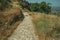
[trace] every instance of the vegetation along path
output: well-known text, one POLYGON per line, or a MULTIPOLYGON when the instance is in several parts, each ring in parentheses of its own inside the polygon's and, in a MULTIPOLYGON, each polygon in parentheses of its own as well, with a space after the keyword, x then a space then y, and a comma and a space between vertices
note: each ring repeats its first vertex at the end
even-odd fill
POLYGON ((22 23, 19 25, 18 26, 11 36, 7 39, 10 40, 38 40, 38 36, 35 34, 35 30, 33 24, 32 25, 32 20, 30 19, 32 19, 29 15, 29 13, 28 15, 26 11, 24 14, 25 17, 22 23))

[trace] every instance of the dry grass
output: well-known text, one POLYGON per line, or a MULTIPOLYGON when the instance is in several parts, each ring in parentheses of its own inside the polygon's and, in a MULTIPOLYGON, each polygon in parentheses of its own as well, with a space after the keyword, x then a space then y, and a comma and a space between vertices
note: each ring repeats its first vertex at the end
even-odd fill
MULTIPOLYGON (((0 12, 0 20, 2 21, 2 25, 0 25, 0 40, 7 40, 7 39, 13 32, 17 27, 23 20, 23 18, 22 18, 11 25, 8 25, 8 27, 5 27, 5 24, 10 20, 11 20, 14 15, 19 15, 20 11, 20 9, 18 8, 10 8, 12 9, 8 9, 2 12, 0 12)), ((0 22, 0 24, 1 24, 1 23, 0 22)))
POLYGON ((4 10, 6 11, 0 12, 0 13, 4 13, 5 16, 18 13, 20 10, 20 8, 12 8, 8 9, 4 10))
POLYGON ((39 37, 41 40, 45 40, 46 36, 46 33, 49 33, 47 35, 48 37, 51 32, 51 29, 52 31, 54 27, 60 26, 60 22, 59 24, 60 20, 60 15, 58 18, 58 16, 46 14, 42 13, 43 14, 39 13, 36 13, 32 12, 31 15, 33 17, 33 21, 36 26, 36 28, 38 32, 39 37))

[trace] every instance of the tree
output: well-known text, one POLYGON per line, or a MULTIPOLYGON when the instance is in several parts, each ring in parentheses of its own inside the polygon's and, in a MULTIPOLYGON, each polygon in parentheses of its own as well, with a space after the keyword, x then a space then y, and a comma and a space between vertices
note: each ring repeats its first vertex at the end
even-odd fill
POLYGON ((47 3, 43 1, 44 2, 38 3, 29 3, 29 2, 25 0, 21 1, 23 0, 20 1, 20 6, 22 6, 22 8, 28 9, 30 11, 39 12, 43 12, 49 14, 47 13, 51 12, 51 8, 50 3, 47 3))
POLYGON ((30 8, 31 11, 39 12, 40 8, 39 5, 40 7, 39 3, 31 3, 30 8))
POLYGON ((48 3, 44 2, 41 2, 40 7, 41 11, 47 13, 51 12, 51 7, 48 3))

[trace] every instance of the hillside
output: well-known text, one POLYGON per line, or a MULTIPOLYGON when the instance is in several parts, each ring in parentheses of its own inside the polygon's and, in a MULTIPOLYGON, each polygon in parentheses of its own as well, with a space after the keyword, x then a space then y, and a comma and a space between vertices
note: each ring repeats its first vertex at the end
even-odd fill
POLYGON ((32 15, 33 20, 32 20, 34 24, 37 31, 38 36, 39 34, 39 39, 42 40, 54 40, 52 39, 56 40, 59 40, 60 38, 60 30, 59 32, 60 28, 60 22, 59 24, 60 20, 60 16, 53 15, 41 13, 35 12, 30 12, 31 17, 32 15))
POLYGON ((11 35, 12 33, 16 28, 22 21, 24 18, 24 16, 20 8, 18 7, 20 6, 17 6, 17 3, 14 3, 19 1, 12 1, 11 5, 12 3, 12 7, 9 7, 5 9, 2 10, 4 11, 0 11, 0 40, 7 40, 7 37, 11 35), (15 4, 15 5, 14 6, 14 4, 15 4))
POLYGON ((0 40, 60 40, 60 23, 58 22, 60 22, 60 11, 59 10, 60 10, 60 7, 56 8, 58 7, 53 7, 53 9, 50 8, 52 8, 49 3, 44 2, 44 1, 40 3, 29 3, 28 1, 22 0, 0 0, 0 40), (55 12, 56 13, 56 14, 52 14, 51 12, 55 12), (57 10, 59 13, 57 13, 56 12, 57 10))

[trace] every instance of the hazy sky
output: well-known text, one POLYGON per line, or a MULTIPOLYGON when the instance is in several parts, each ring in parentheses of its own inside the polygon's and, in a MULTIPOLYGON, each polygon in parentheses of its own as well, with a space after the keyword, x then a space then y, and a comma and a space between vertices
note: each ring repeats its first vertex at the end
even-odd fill
POLYGON ((45 1, 52 4, 52 6, 55 6, 60 7, 60 0, 28 0, 26 1, 33 2, 40 2, 45 1))

